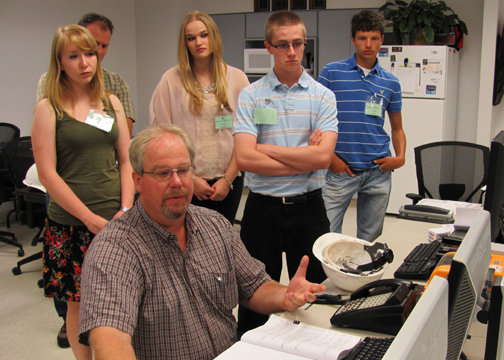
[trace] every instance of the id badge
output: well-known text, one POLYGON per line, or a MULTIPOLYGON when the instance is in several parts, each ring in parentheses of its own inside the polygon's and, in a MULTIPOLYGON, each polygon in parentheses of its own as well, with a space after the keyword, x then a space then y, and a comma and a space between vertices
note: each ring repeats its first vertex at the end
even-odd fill
POLYGON ((366 115, 382 117, 382 109, 383 108, 382 103, 382 99, 375 96, 371 96, 367 99, 365 107, 365 113, 366 115))
POLYGON ((231 115, 227 115, 225 116, 216 116, 215 119, 215 127, 217 130, 231 128, 232 126, 232 117, 231 115))
POLYGON ((258 124, 275 125, 277 124, 277 109, 267 108, 255 108, 254 111, 254 124, 258 124))
POLYGON ((93 126, 101 130, 106 132, 110 132, 112 128, 114 122, 113 118, 107 115, 98 114, 96 113, 92 110, 90 110, 86 119, 85 123, 89 125, 93 126))

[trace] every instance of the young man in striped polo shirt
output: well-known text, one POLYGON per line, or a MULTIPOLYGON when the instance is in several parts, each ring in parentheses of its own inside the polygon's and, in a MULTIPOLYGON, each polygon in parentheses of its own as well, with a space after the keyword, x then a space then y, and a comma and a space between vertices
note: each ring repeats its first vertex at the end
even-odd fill
MULTIPOLYGON (((240 94, 233 131, 237 164, 240 171, 245 171, 245 185, 251 189, 245 206, 241 227, 241 237, 250 254, 264 263, 268 274, 275 280, 279 280, 282 268, 282 252, 286 253, 288 273, 291 279, 303 255, 310 255, 310 264, 306 278, 313 282, 321 282, 326 278, 319 261, 313 256, 312 246, 316 239, 330 230, 321 190, 325 183, 325 173, 330 163, 337 137, 337 125, 335 99, 331 91, 318 83, 305 72, 301 65, 306 39, 305 26, 297 14, 289 11, 280 11, 272 14, 266 22, 265 31, 265 46, 274 59, 274 69, 264 77, 245 88, 240 94)), ((240 306, 238 324, 239 330, 245 331, 265 323, 267 318, 240 306)))
POLYGON ((352 42, 355 47, 355 54, 347 59, 327 64, 321 72, 318 81, 335 93, 337 103, 339 126, 339 137, 326 179, 326 185, 322 192, 331 226, 331 231, 341 233, 344 215, 353 196, 357 193, 357 238, 373 241, 382 233, 383 223, 391 189, 391 171, 405 165, 405 156, 406 138, 403 130, 401 110, 402 100, 399 80, 380 66, 377 55, 383 42, 384 21, 381 15, 373 11, 363 10, 352 17, 352 42), (385 112, 389 115, 392 132, 390 137, 384 130, 385 112), (389 148, 391 138, 395 154, 393 157, 389 148))

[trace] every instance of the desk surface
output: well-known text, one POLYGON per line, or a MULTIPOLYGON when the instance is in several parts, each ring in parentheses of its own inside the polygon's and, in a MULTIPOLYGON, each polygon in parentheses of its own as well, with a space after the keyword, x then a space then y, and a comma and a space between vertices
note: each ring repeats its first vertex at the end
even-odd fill
POLYGON ((13 194, 23 197, 25 201, 30 202, 42 204, 45 204, 45 200, 46 194, 43 192, 37 189, 29 187, 24 187, 26 188, 16 189, 13 194))
MULTIPOLYGON (((402 264, 403 260, 417 244, 427 242, 428 234, 428 229, 440 227, 440 224, 422 222, 402 219, 398 219, 392 225, 385 229, 383 233, 377 240, 388 245, 394 253, 394 261, 390 264, 382 279, 393 278, 394 271, 402 264)), ((335 306, 327 305, 313 305, 307 310, 303 310, 299 309, 293 312, 285 312, 279 315, 284 318, 292 320, 298 320, 302 323, 323 328, 331 328, 330 319, 335 310, 335 306)), ((363 337, 368 336, 383 337, 390 336, 383 334, 360 330, 344 328, 334 328, 339 331, 363 337)), ((327 279, 324 283, 330 290, 340 290, 328 280, 327 279)), ((349 293, 346 291, 340 291, 343 293, 349 293)))

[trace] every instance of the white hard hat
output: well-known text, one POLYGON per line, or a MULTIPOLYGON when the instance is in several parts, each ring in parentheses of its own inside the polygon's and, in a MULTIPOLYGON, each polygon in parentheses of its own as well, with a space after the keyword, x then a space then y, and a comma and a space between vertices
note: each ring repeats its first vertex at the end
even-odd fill
POLYGON ((336 233, 327 233, 318 238, 314 244, 312 250, 314 254, 321 262, 324 271, 333 284, 344 290, 353 291, 363 285, 372 281, 378 280, 382 277, 390 262, 393 260, 393 254, 386 244, 375 242, 371 243, 364 240, 336 233))
POLYGON ((40 183, 36 166, 36 164, 33 164, 28 170, 25 178, 22 182, 29 187, 32 187, 44 192, 47 192, 45 187, 40 183))

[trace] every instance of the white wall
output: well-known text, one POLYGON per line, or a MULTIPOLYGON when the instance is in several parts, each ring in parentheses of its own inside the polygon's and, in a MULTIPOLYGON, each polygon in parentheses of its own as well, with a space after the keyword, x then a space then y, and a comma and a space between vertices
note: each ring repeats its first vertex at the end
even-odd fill
POLYGON ((31 125, 35 103, 37 82, 41 74, 47 71, 49 63, 49 56, 53 35, 59 26, 78 22, 81 16, 87 12, 93 11, 101 13, 111 18, 115 27, 110 49, 104 61, 104 68, 120 73, 127 81, 133 92, 133 100, 136 106, 136 92, 137 86, 136 75, 135 40, 135 25, 134 0, 90 0, 86 1, 54 0, 37 1, 33 0, 2 0, 0 7, 0 48, 4 50, 0 56, 0 121, 13 123, 20 127, 22 136, 30 135, 31 125))

